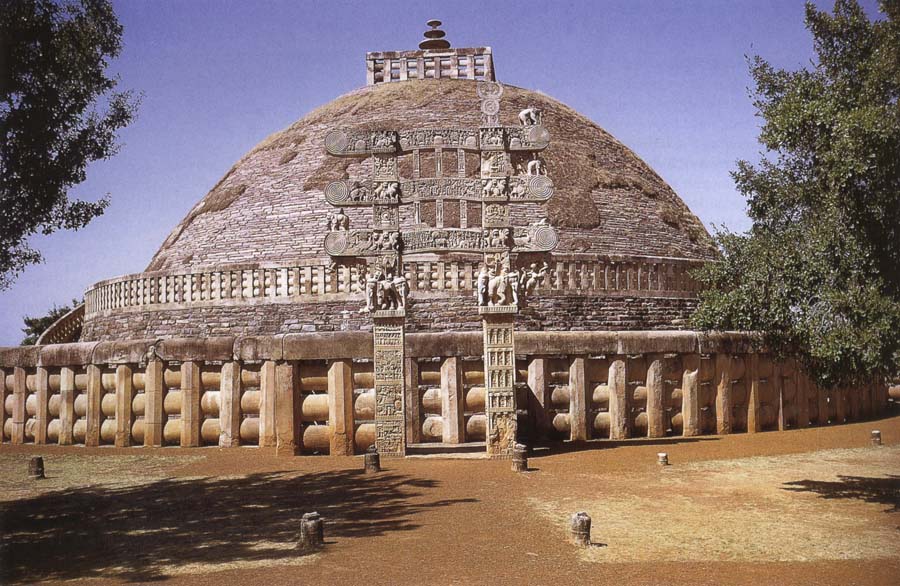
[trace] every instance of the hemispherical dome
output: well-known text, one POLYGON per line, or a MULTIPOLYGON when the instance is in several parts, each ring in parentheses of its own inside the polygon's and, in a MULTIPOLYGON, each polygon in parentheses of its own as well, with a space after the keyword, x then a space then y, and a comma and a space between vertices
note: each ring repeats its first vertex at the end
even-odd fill
MULTIPOLYGON (((440 137, 421 150, 405 149, 396 157, 398 184, 414 178, 452 178, 471 187, 482 177, 484 161, 474 148, 454 148, 451 136, 481 127, 484 103, 475 80, 425 79, 370 85, 336 99, 262 142, 235 164, 167 237, 144 273, 109 279, 87 290, 83 339, 216 335, 248 335, 371 328, 371 317, 361 312, 367 271, 363 258, 331 257, 325 243, 337 209, 326 196, 333 182, 367 181, 373 176, 376 157, 332 155, 335 130, 345 138, 360 132, 441 130, 440 137)), ((697 288, 689 270, 715 255, 708 232, 669 186, 628 148, 579 113, 540 93, 505 85, 499 103, 499 125, 518 127, 523 109, 540 109, 541 126, 549 132, 549 146, 539 153, 546 179, 525 173, 529 152, 510 152, 511 172, 550 193, 549 200, 529 196, 508 204, 508 243, 516 241, 514 228, 526 226, 545 247, 511 259, 522 275, 530 269, 535 294, 518 318, 524 329, 641 329, 682 327, 696 304, 697 288)), ((408 332, 480 328, 474 293, 483 257, 480 250, 405 247, 397 273, 409 283, 408 332)), ((425 196, 406 206, 405 193, 390 226, 399 226, 403 246, 426 232, 443 241, 454 238, 482 238, 482 201, 425 196)), ((371 205, 341 210, 341 227, 370 233, 379 217, 371 205)), ((332 234, 332 242, 350 237, 332 234)))
MULTIPOLYGON (((327 258, 323 245, 326 229, 325 218, 334 208, 326 202, 323 192, 328 182, 370 176, 370 160, 332 157, 325 150, 325 134, 334 129, 383 129, 472 128, 480 125, 479 99, 474 82, 463 80, 432 80, 425 82, 385 83, 356 90, 320 107, 285 130, 270 136, 244 156, 172 231, 146 270, 188 270, 226 263, 289 262, 312 256, 327 258)), ((712 253, 707 231, 670 187, 629 149, 585 117, 546 95, 506 85, 500 112, 501 124, 518 125, 518 112, 531 104, 543 110, 543 123, 551 135, 550 146, 542 153, 548 176, 554 181, 554 196, 545 204, 533 204, 526 212, 533 221, 545 216, 561 235, 555 252, 694 258, 709 258, 712 253)), ((366 209, 347 210, 353 227, 364 226, 366 209)), ((409 178, 411 160, 402 160, 400 174, 409 178)), ((477 159, 466 167, 471 177, 478 173, 477 159)))

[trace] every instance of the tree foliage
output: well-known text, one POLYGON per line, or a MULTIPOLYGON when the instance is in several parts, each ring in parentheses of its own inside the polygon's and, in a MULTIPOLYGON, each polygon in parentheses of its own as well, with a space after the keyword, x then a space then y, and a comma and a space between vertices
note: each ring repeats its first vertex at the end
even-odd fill
POLYGON ((116 132, 131 122, 138 103, 131 92, 116 91, 117 81, 106 74, 109 61, 120 53, 122 29, 108 0, 0 0, 0 290, 7 288, 24 267, 42 260, 40 253, 29 246, 27 238, 38 233, 46 235, 61 229, 78 230, 102 213, 109 203, 105 196, 94 202, 68 199, 67 193, 70 188, 84 181, 86 168, 90 162, 108 158, 117 151, 116 132))
POLYGON ((762 123, 759 139, 765 150, 757 164, 740 161, 732 174, 739 191, 746 197, 752 228, 742 235, 722 229, 716 236, 723 262, 708 265, 697 275, 707 287, 693 323, 703 329, 756 331, 765 345, 781 355, 796 355, 820 385, 832 387, 900 374, 900 94, 900 1, 884 0, 880 6, 883 17, 871 21, 856 0, 836 0, 832 14, 806 4, 806 26, 812 34, 816 58, 808 69, 789 71, 776 68, 758 56, 750 60, 750 72, 754 81, 753 102, 762 123))
POLYGON ((52 325, 59 319, 71 311, 81 303, 78 299, 73 299, 70 305, 65 305, 58 307, 54 304, 52 308, 46 315, 34 317, 25 316, 23 319, 25 326, 22 330, 27 336, 22 340, 21 345, 35 345, 40 336, 52 325))

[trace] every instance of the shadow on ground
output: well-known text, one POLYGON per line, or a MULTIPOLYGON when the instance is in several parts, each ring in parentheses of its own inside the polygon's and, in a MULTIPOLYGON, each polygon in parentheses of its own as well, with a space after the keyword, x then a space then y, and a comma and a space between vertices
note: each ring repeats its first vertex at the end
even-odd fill
POLYGON ((96 577, 117 578, 138 582, 164 579, 166 567, 195 563, 218 564, 258 560, 272 561, 298 556, 288 545, 296 539, 302 513, 316 511, 326 518, 326 542, 333 538, 368 537, 415 529, 414 514, 423 509, 475 501, 470 499, 428 501, 423 498, 438 482, 394 474, 364 475, 362 471, 346 470, 304 474, 288 473, 262 473, 230 478, 170 479, 128 488, 87 487, 48 493, 30 499, 3 503, 0 510, 0 583, 96 577))
POLYGON ((813 492, 826 499, 852 499, 889 506, 884 512, 900 512, 900 476, 890 475, 885 477, 838 476, 838 481, 824 481, 804 480, 785 483, 784 490, 799 492, 813 492))
POLYGON ((593 450, 609 450, 619 448, 630 448, 644 446, 664 447, 683 444, 720 441, 719 437, 708 436, 704 437, 689 437, 672 436, 663 438, 637 438, 624 440, 595 439, 584 441, 554 441, 543 443, 533 448, 531 456, 538 457, 593 450))

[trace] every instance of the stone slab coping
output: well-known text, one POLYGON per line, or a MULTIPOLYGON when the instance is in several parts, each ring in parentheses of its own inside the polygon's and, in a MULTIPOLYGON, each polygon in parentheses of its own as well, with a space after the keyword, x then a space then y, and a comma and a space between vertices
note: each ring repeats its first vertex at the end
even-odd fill
MULTIPOLYGON (((150 348, 154 347, 157 355, 164 361, 227 361, 371 359, 373 355, 373 333, 364 331, 301 333, 264 336, 146 339, 14 347, 0 347, 0 368, 77 366, 91 364, 142 364, 150 348)), ((630 355, 659 353, 740 354, 764 351, 754 333, 722 332, 670 331, 516 331, 516 353, 522 355, 630 355)), ((481 356, 483 352, 482 331, 461 332, 414 333, 405 335, 405 353, 407 357, 481 356)))

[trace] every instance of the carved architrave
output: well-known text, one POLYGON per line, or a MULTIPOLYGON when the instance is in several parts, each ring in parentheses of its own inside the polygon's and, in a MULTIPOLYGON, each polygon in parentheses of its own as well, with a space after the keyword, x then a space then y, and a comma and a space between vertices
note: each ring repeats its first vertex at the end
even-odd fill
POLYGON ((447 148, 454 148, 474 151, 479 149, 478 131, 471 129, 424 129, 420 130, 408 130, 398 132, 400 149, 405 152, 420 149, 447 148))
POLYGON ((388 130, 359 131, 343 129, 329 131, 325 138, 326 149, 330 154, 340 156, 361 156, 379 153, 397 153, 397 132, 388 130))
POLYGON ((374 317, 373 337, 374 341, 374 377, 376 401, 375 419, 376 431, 376 448, 382 456, 403 456, 405 452, 405 435, 403 390, 404 336, 404 320, 401 313, 391 312, 389 316, 382 312, 375 312, 374 317))
POLYGON ((465 252, 470 251, 481 251, 483 247, 482 229, 459 229, 445 228, 435 229, 429 228, 427 229, 420 229, 404 232, 403 241, 403 249, 405 253, 455 251, 465 252))
POLYGON ((443 178, 430 178, 409 180, 401 182, 402 199, 403 203, 441 199, 480 200, 481 196, 481 180, 474 178, 458 178, 447 177, 443 178))
POLYGON ((480 145, 482 151, 502 151, 506 150, 506 129, 498 126, 492 127, 480 127, 480 145))
POLYGON ((327 202, 332 205, 348 207, 357 206, 367 206, 376 204, 393 205, 400 203, 402 189, 400 183, 393 181, 383 181, 364 180, 360 181, 337 181, 329 183, 324 191, 327 202))
POLYGON ((516 441, 517 426, 516 421, 515 386, 515 356, 514 329, 515 307, 505 306, 479 307, 483 322, 486 399, 485 407, 488 425, 486 442, 488 455, 495 458, 506 458, 511 457, 516 441))
POLYGON ((330 232, 325 236, 324 249, 330 256, 377 256, 399 252, 402 247, 401 237, 399 231, 363 230, 330 232))

